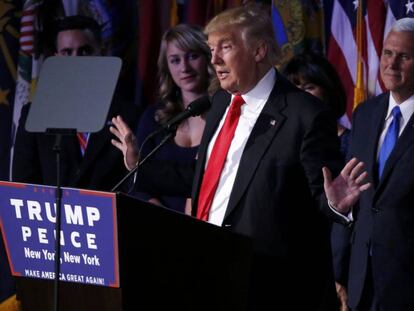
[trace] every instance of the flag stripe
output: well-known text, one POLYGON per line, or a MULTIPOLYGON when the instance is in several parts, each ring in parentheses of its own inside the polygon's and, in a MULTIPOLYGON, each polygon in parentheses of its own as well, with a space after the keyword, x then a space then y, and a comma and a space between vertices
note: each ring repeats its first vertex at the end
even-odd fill
POLYGON ((349 118, 352 113, 353 100, 354 88, 354 84, 346 63, 346 60, 341 48, 332 35, 330 38, 329 47, 328 58, 332 64, 334 64, 345 90, 347 94, 347 112, 349 118))
MULTIPOLYGON (((384 39, 393 23, 398 19, 407 16, 414 17, 414 12, 407 12, 406 1, 394 0, 362 0, 356 1, 334 0, 332 9, 331 30, 331 36, 329 40, 328 51, 328 58, 334 65, 337 69, 346 88, 348 105, 350 105, 350 97, 353 98, 354 94, 350 89, 350 85, 359 86, 358 92, 363 85, 367 96, 374 96, 386 91, 380 76, 380 59, 382 51, 382 46, 384 39), (362 35, 360 39, 360 45, 358 50, 355 38, 357 19, 357 11, 356 9, 360 4, 363 16, 362 35), (357 84, 356 77, 358 68, 357 64, 358 54, 363 58, 359 69, 363 71, 357 84)), ((352 110, 348 107, 348 117, 352 110)))
POLYGON ((349 34, 353 34, 353 29, 351 24, 346 13, 339 2, 335 0, 332 17, 332 25, 331 29, 332 35, 339 47, 341 47, 340 51, 343 55, 349 72, 352 79, 354 86, 356 82, 356 71, 357 67, 356 62, 356 54, 357 48, 354 36, 349 34))

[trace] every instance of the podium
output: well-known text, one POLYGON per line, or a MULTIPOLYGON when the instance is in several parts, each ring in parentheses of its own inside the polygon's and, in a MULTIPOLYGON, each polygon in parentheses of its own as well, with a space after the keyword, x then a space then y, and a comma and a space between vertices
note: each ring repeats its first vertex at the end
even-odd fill
MULTIPOLYGON (((61 311, 106 310, 168 310, 172 309, 187 310, 247 310, 251 257, 251 246, 248 238, 199 220, 134 198, 120 193, 113 194, 105 193, 114 197, 116 216, 116 232, 117 268, 119 268, 119 283, 114 286, 102 286, 62 281, 60 287, 60 300, 59 307, 61 311)), ((53 310, 53 281, 19 275, 16 279, 18 297, 21 301, 24 311, 53 310)), ((0 189, 7 192, 10 187, 15 191, 16 185, 24 192, 27 185, 0 181, 0 189)), ((3 235, 8 250, 10 237, 3 235)), ((96 193, 88 190, 87 194, 93 195, 96 193)), ((0 219, 3 231, 4 219, 0 219)), ((37 186, 41 189, 47 186, 37 186)), ((0 209, 6 208, 1 204, 0 209)), ((13 272, 13 261, 11 265, 13 272)))

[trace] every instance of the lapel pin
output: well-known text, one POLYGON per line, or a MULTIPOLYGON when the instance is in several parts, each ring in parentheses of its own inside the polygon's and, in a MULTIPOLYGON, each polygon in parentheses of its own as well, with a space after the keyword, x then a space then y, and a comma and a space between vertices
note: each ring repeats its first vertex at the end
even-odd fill
POLYGON ((273 119, 273 120, 270 121, 270 125, 273 126, 275 126, 276 122, 277 121, 273 119))

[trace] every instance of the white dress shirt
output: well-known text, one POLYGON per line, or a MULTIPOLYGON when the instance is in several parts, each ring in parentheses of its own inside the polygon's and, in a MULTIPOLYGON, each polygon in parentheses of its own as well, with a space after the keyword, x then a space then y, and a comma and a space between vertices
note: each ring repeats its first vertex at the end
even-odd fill
POLYGON ((389 99, 389 102, 387 114, 385 119, 385 123, 378 142, 377 155, 377 160, 378 160, 381 147, 385 138, 386 133, 393 119, 393 117, 391 114, 392 109, 397 105, 400 107, 401 115, 399 122, 399 136, 400 136, 407 124, 414 111, 414 95, 409 98, 400 104, 398 105, 393 97, 391 92, 389 99))
MULTIPOLYGON (((268 99, 276 81, 276 74, 273 67, 258 83, 252 90, 242 96, 245 102, 241 107, 241 115, 232 141, 225 162, 210 210, 208 222, 221 226, 227 207, 240 162, 245 146, 253 128, 264 106, 268 99)), ((207 152, 207 164, 215 142, 218 135, 222 127, 228 111, 228 107, 216 131, 209 144, 207 152)), ((233 100, 234 94, 230 99, 233 100)))

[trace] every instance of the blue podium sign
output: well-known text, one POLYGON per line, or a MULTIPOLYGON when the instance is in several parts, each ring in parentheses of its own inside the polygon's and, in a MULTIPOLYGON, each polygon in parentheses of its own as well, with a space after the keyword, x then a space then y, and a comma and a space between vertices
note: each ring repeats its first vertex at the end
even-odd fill
MULTIPOLYGON (((61 267, 60 280, 63 281, 114 287, 120 287, 119 272, 117 219, 116 214, 116 195, 112 193, 66 188, 62 188, 62 206, 61 215, 62 219, 61 238, 61 252, 60 257, 61 267)), ((54 279, 55 237, 56 210, 55 199, 55 187, 7 182, 0 181, 0 224, 12 273, 15 276, 20 276, 47 279, 54 279)))

